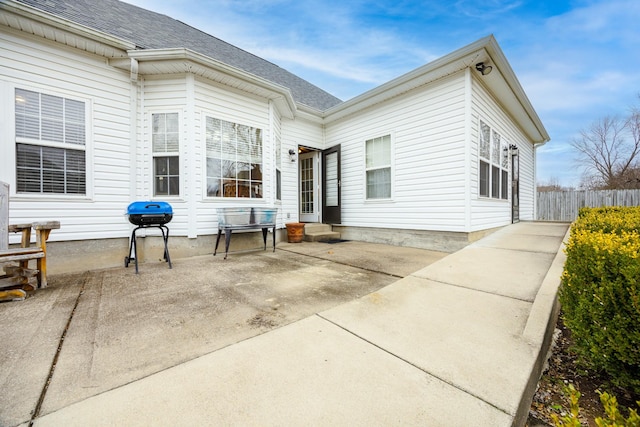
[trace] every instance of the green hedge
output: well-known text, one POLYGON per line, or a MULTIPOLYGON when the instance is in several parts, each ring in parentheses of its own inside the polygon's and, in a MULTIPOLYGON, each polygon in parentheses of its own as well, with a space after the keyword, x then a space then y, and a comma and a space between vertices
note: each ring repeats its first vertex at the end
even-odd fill
POLYGON ((559 296, 564 315, 564 322, 571 331, 579 359, 587 368, 606 373, 614 384, 640 395, 640 207, 625 208, 617 207, 585 208, 580 211, 578 218, 572 227, 566 250, 567 256, 559 296))

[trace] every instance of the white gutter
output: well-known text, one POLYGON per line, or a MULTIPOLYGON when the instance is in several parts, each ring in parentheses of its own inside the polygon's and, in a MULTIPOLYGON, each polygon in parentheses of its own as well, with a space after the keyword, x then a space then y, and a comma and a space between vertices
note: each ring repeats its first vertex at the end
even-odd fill
MULTIPOLYGON (((48 13, 27 5, 11 0, 0 2, 0 9, 14 14, 23 18, 28 18, 42 24, 48 25, 94 41, 98 43, 110 46, 124 51, 137 47, 132 42, 98 31, 71 21, 48 13)), ((19 30, 26 31, 24 27, 19 30)))
POLYGON ((542 139, 538 141, 534 141, 534 145, 539 144, 544 144, 550 140, 550 137, 522 87, 519 82, 514 72, 494 37, 492 35, 485 39, 487 43, 485 47, 489 53, 493 61, 498 67, 511 91, 516 97, 527 115, 530 121, 536 128, 542 139))
MULTIPOLYGON (((221 73, 228 77, 236 80, 256 87, 271 93, 270 99, 285 105, 289 111, 286 115, 292 118, 297 110, 297 105, 294 100, 290 90, 286 87, 250 73, 189 49, 183 48, 169 48, 163 49, 127 50, 127 53, 130 59, 137 61, 140 74, 146 74, 143 69, 145 63, 169 61, 188 61, 184 65, 188 67, 194 65, 204 67, 203 72, 207 70, 221 73)), ((129 59, 126 62, 117 59, 109 61, 111 65, 124 68, 130 66, 129 59)), ((191 72, 196 72, 197 70, 191 68, 191 72)))

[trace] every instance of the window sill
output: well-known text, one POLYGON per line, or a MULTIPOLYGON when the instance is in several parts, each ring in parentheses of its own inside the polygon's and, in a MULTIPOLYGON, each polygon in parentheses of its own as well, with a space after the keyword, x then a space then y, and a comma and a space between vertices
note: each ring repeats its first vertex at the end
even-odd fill
POLYGON ((386 199, 366 199, 365 198, 364 203, 369 204, 377 204, 394 203, 394 199, 390 198, 386 199))
POLYGON ((485 201, 502 202, 503 202, 507 203, 511 201, 510 199, 495 198, 484 196, 479 196, 478 195, 477 200, 485 201))

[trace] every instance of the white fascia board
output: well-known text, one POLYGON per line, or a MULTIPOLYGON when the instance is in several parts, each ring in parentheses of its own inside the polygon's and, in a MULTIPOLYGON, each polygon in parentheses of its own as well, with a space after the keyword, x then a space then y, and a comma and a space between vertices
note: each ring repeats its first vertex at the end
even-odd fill
MULTIPOLYGON (((168 49, 156 49, 132 50, 128 51, 129 58, 134 59, 139 63, 139 74, 157 74, 155 64, 159 64, 174 61, 182 61, 180 65, 184 67, 184 72, 190 72, 200 75, 204 75, 208 72, 216 73, 234 81, 252 86, 266 93, 267 98, 273 101, 284 117, 293 118, 297 110, 297 106, 289 89, 273 82, 194 51, 184 48, 172 48, 168 49)), ((113 60, 110 64, 117 67, 126 68, 130 66, 130 61, 113 60)))
POLYGON ((534 143, 544 143, 550 139, 547 132, 492 34, 427 64, 399 77, 347 101, 337 105, 323 112, 325 123, 329 123, 360 111, 373 105, 383 102, 408 91, 470 67, 475 74, 475 64, 482 62, 492 65, 494 69, 491 74, 481 77, 482 81, 496 96, 501 95, 504 99, 504 106, 526 132, 534 143))
MULTIPOLYGON (((123 51, 136 48, 134 43, 90 28, 59 17, 21 3, 11 0, 0 2, 0 11, 14 14, 15 22, 21 31, 25 31, 29 26, 21 24, 20 20, 28 19, 30 25, 38 24, 65 31, 71 34, 123 51)), ((36 34, 35 28, 33 33, 36 34)))
POLYGON ((319 124, 324 124, 323 115, 322 111, 304 104, 297 104, 297 109, 296 116, 300 117, 312 122, 319 124))
POLYGON ((383 102, 417 87, 462 70, 483 60, 483 54, 486 58, 486 53, 482 49, 489 39, 487 37, 433 61, 347 101, 337 105, 325 111, 324 115, 327 122, 333 121, 378 103, 383 102))
MULTIPOLYGON (((502 77, 502 82, 508 86, 509 90, 513 95, 517 101, 521 109, 520 114, 525 116, 518 118, 525 129, 531 129, 527 132, 535 144, 543 144, 549 141, 550 137, 543 124, 531 103, 505 56, 494 37, 490 36, 485 47, 493 66, 498 68, 502 77), (535 132, 532 131, 535 127, 535 132)), ((491 77, 491 73, 483 78, 491 77)))

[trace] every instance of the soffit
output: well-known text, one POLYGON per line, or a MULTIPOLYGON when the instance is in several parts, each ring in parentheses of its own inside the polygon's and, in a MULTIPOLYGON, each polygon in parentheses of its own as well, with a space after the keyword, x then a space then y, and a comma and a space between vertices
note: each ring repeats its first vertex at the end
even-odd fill
POLYGON ((1 3, 0 8, 0 25, 1 25, 65 45, 108 58, 121 58, 127 56, 126 50, 136 47, 132 43, 107 35, 36 10, 18 3, 1 3))
POLYGON ((190 73, 195 75, 250 94, 273 101, 276 107, 284 117, 293 118, 296 110, 296 105, 289 90, 284 87, 267 80, 251 74, 187 49, 177 48, 179 49, 162 49, 132 50, 128 52, 129 59, 114 59, 109 61, 110 65, 126 70, 130 70, 132 65, 131 60, 135 61, 137 69, 137 74, 145 76, 158 75, 166 75, 190 73))
POLYGON ((417 88, 468 68, 476 75, 475 81, 485 86, 488 90, 520 127, 531 141, 535 143, 542 143, 549 140, 549 136, 537 114, 532 106, 509 64, 493 36, 488 36, 404 75, 343 103, 329 109, 323 113, 326 125, 401 95, 417 88), (483 62, 493 67, 492 73, 484 76, 480 75, 475 69, 475 64, 483 62))

